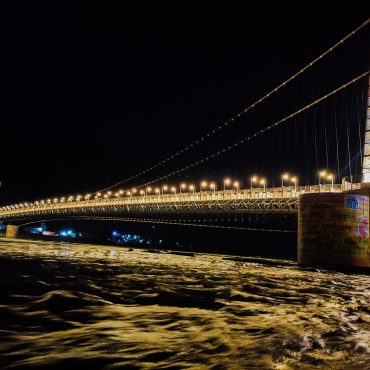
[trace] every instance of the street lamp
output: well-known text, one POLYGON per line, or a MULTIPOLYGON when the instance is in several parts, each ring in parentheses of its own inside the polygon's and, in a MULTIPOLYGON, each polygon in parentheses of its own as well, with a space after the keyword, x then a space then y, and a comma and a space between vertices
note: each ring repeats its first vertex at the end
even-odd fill
POLYGON ((250 180, 250 189, 254 188, 253 187, 253 183, 256 183, 258 180, 257 176, 252 176, 250 180))
POLYGON ((266 191, 266 181, 264 178, 260 180, 260 185, 263 185, 264 191, 265 193, 266 191))
POLYGON ((155 190, 155 195, 156 193, 159 197, 160 193, 160 189, 159 188, 155 188, 154 192, 155 190))
POLYGON ((294 190, 296 193, 297 189, 297 182, 298 180, 296 176, 294 176, 289 180, 292 181, 294 184, 294 190))
POLYGON ((289 179, 289 175, 288 173, 284 173, 281 177, 282 180, 281 185, 282 189, 284 186, 284 179, 285 181, 289 179))
POLYGON ((334 183, 333 185, 334 181, 334 178, 333 174, 329 174, 327 177, 328 180, 331 181, 331 191, 333 191, 333 187, 334 183))
POLYGON ((140 190, 140 195, 144 195, 145 197, 145 191, 144 190, 140 190))
POLYGON ((281 177, 282 182, 281 182, 282 198, 284 197, 284 180, 288 180, 289 176, 289 174, 288 173, 284 173, 281 177))
POLYGON ((217 187, 216 183, 213 182, 209 184, 210 188, 211 189, 212 189, 214 194, 215 194, 217 187))
POLYGON ((234 187, 234 189, 235 187, 238 194, 240 187, 240 182, 239 181, 235 181, 233 185, 234 187))
POLYGON ((195 186, 193 185, 189 185, 189 190, 191 190, 194 196, 195 190, 195 186))
POLYGON ((168 186, 167 185, 163 185, 162 188, 162 196, 165 190, 166 192, 168 190, 168 186))
POLYGON ((186 184, 184 183, 183 182, 180 186, 180 195, 183 189, 186 189, 186 184))
POLYGON ((231 179, 229 178, 225 178, 223 183, 224 185, 224 191, 226 190, 226 186, 229 186, 231 183, 231 179))
POLYGON ((134 188, 131 190, 132 194, 136 194, 137 193, 137 189, 135 188, 134 188))
POLYGON ((202 191, 202 188, 206 188, 207 186, 207 182, 206 181, 202 181, 200 185, 200 191, 202 191))
POLYGON ((149 185, 146 189, 146 191, 145 195, 146 195, 152 191, 152 189, 149 185))
POLYGON ((175 196, 177 192, 176 187, 172 186, 174 187, 171 187, 171 192, 175 194, 175 196))
MULTIPOLYGON (((321 192, 321 178, 324 178, 325 179, 326 174, 327 174, 325 170, 321 170, 323 171, 319 171, 319 192, 321 192)), ((325 184, 325 181, 324 182, 325 184)))

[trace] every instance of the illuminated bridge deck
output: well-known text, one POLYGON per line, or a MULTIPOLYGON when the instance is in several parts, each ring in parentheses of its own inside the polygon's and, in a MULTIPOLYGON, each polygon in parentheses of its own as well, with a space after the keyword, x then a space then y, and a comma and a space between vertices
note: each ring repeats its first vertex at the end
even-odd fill
MULTIPOLYGON (((139 217, 146 214, 196 214, 219 213, 296 213, 298 206, 298 198, 300 194, 323 192, 341 192, 345 190, 341 184, 332 185, 308 186, 296 187, 279 187, 263 189, 243 189, 239 190, 205 191, 193 193, 164 194, 160 195, 132 196, 113 198, 103 198, 87 200, 59 202, 50 201, 43 204, 33 204, 27 203, 20 205, 5 208, 0 211, 0 220, 4 221, 43 218, 49 218, 87 216, 103 216, 107 215, 116 216, 139 217)), ((353 184, 353 188, 358 188, 358 184, 353 184)))

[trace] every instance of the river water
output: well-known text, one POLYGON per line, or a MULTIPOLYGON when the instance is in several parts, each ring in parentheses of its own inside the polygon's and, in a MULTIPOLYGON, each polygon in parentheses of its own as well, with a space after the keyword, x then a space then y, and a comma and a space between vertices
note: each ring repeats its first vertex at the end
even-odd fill
POLYGON ((129 252, 127 248, 30 241, 8 241, 1 239, 0 245, 0 368, 6 369, 272 369, 370 369, 370 276, 298 268, 292 264, 273 265, 225 260, 220 256, 202 254, 194 257, 162 253, 150 253, 137 249, 129 252))

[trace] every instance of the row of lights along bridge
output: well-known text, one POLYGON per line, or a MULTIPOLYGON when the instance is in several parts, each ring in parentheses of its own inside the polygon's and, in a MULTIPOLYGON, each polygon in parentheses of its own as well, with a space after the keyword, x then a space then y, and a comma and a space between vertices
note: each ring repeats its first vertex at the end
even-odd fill
MULTIPOLYGON (((159 196, 165 194, 171 193, 175 195, 179 193, 189 192, 194 194, 196 190, 195 185, 182 183, 179 187, 163 185, 164 186, 152 188, 150 185, 143 189, 133 188, 127 191, 121 190, 118 191, 113 194, 111 190, 103 194, 100 192, 96 193, 94 197, 91 194, 73 196, 50 199, 38 201, 31 203, 24 203, 8 206, 0 207, 0 210, 28 207, 35 205, 68 202, 103 198, 106 199, 112 197, 134 196, 137 195, 147 197, 145 196, 155 195, 159 196)), ((298 176, 292 176, 288 173, 281 174, 281 187, 284 188, 286 186, 291 187, 293 184, 295 192, 297 190, 298 182, 298 176)), ((250 190, 255 189, 262 189, 266 192, 267 179, 263 177, 261 178, 255 175, 250 178, 250 190)), ((333 188, 334 180, 334 175, 326 170, 318 172, 318 184, 320 188, 328 181, 331 183, 331 187, 333 188)), ((223 181, 223 191, 234 189, 238 193, 240 189, 240 182, 226 177, 223 181)), ((212 191, 214 194, 217 190, 217 184, 213 182, 202 181, 199 187, 199 191, 212 191)))

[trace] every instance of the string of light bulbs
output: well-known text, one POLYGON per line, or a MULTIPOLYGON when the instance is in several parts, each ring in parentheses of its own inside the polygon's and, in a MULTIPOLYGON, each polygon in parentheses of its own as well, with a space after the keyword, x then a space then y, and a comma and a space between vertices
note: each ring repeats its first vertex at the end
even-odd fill
POLYGON ((93 194, 111 189, 135 179, 151 171, 168 162, 191 149, 215 134, 238 120, 243 115, 254 108, 277 92, 282 88, 299 76, 308 69, 310 68, 327 55, 332 52, 338 47, 363 28, 369 23, 370 19, 369 17, 368 19, 328 49, 283 82, 260 98, 256 100, 246 108, 215 128, 199 138, 163 160, 134 175, 112 185, 96 191, 93 194))
POLYGON ((135 188, 141 188, 176 175, 196 166, 202 164, 227 152, 247 142, 276 127, 307 110, 312 107, 334 95, 349 86, 361 79, 369 74, 369 71, 366 71, 327 94, 319 98, 294 112, 256 132, 241 140, 218 151, 188 165, 178 170, 173 171, 166 175, 161 176, 153 180, 140 185, 135 188))

